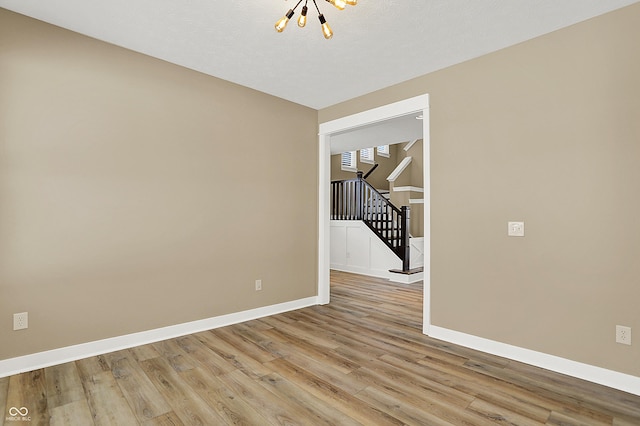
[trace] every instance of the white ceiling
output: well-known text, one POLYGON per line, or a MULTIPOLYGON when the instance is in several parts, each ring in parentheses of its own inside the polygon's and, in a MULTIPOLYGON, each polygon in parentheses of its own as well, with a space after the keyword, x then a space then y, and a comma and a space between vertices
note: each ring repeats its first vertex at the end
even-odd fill
POLYGON ((423 122, 415 118, 420 114, 416 113, 390 119, 373 124, 331 134, 330 143, 330 148, 331 154, 337 154, 342 152, 358 150, 362 148, 375 147, 383 145, 391 145, 406 142, 423 138, 423 122))
POLYGON ((335 34, 331 40, 324 40, 314 7, 310 5, 308 26, 301 30, 295 23, 302 4, 284 33, 274 31, 274 24, 287 10, 295 5, 295 0, 54 0, 0 0, 0 6, 95 38, 180 65, 316 109, 320 109, 526 40, 636 2, 640 0, 360 0, 358 5, 339 11, 324 0, 316 0, 335 34))

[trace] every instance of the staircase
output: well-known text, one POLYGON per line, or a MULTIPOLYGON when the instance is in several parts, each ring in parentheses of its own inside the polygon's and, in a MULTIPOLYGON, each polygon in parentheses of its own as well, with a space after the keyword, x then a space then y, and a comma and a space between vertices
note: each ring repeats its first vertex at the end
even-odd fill
POLYGON ((396 272, 410 273, 409 217, 409 206, 404 206, 399 209, 391 203, 388 199, 365 180, 362 172, 357 172, 356 179, 331 181, 331 210, 330 217, 334 220, 361 220, 402 260, 402 270, 396 272))

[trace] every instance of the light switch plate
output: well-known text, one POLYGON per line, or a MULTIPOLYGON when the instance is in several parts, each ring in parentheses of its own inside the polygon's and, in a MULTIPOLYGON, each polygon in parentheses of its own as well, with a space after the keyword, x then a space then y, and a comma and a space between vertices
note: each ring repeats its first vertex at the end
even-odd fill
POLYGON ((524 222, 508 222, 508 236, 520 237, 524 237, 524 222))

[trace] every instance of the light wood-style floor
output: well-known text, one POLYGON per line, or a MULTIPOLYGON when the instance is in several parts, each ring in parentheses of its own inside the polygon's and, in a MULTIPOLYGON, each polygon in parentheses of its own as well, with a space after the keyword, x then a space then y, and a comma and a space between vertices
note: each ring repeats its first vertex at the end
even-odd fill
POLYGON ((333 271, 331 303, 104 355, 0 379, 0 425, 227 425, 360 425, 495 425, 640 425, 640 397, 428 338, 421 333, 422 283, 409 285, 333 271), (7 420, 9 407, 28 407, 31 422, 16 422, 7 420))

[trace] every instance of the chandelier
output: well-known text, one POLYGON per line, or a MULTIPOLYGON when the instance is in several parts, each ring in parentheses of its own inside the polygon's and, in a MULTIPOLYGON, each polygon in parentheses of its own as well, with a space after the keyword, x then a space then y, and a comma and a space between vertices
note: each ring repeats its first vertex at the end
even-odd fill
MULTIPOLYGON (((297 7, 303 2, 299 0, 293 9, 289 9, 287 13, 274 25, 277 32, 283 32, 289 21, 293 16, 297 7)), ((323 15, 320 11, 316 3, 316 0, 311 0, 316 8, 324 37, 328 39, 332 38, 333 32, 323 15)), ((357 4, 357 0, 326 0, 338 9, 343 10, 348 5, 354 6, 357 4)), ((304 0, 304 5, 302 8, 300 16, 298 19, 298 27, 305 27, 307 20, 307 15, 308 9, 307 4, 309 0, 304 0)))

